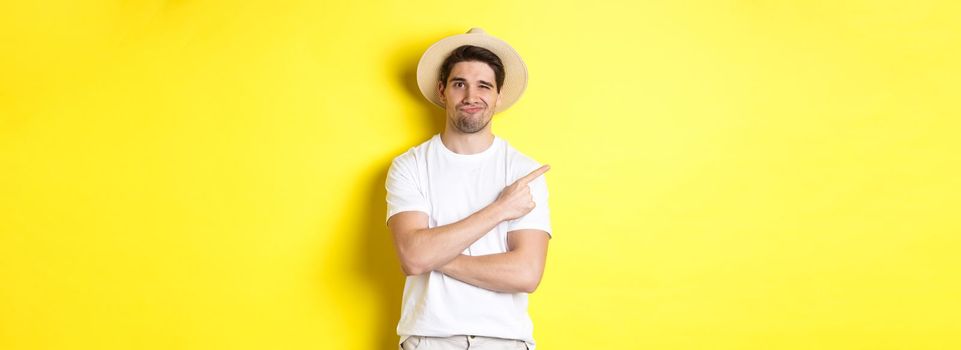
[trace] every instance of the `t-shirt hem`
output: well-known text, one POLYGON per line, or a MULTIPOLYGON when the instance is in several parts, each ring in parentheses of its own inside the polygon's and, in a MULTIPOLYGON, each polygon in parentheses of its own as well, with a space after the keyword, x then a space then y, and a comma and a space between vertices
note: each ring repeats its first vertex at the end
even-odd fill
POLYGON ((519 230, 538 230, 543 231, 548 234, 549 237, 552 238, 552 232, 551 228, 538 227, 532 226, 518 226, 516 227, 512 227, 508 228, 508 234, 511 232, 519 230))
POLYGON ((385 220, 385 223, 393 216, 400 213, 404 212, 413 211, 422 212, 429 215, 428 211, 426 208, 420 207, 405 207, 403 208, 399 208, 391 210, 388 214, 385 220))

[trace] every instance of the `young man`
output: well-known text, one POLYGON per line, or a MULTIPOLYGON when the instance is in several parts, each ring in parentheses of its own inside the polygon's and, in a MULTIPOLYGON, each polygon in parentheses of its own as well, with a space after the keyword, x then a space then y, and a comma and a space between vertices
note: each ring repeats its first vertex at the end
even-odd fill
POLYGON ((522 154, 492 132, 490 123, 494 113, 502 111, 517 101, 526 87, 527 71, 522 59, 508 44, 475 28, 464 34, 444 38, 428 48, 419 62, 417 76, 420 89, 426 98, 446 110, 446 127, 441 133, 395 158, 391 165, 386 183, 388 208, 387 219, 402 267, 407 276, 403 297, 401 317, 397 329, 402 349, 534 349, 533 326, 527 311, 527 296, 537 288, 543 274, 548 243, 551 236, 547 186, 543 174, 549 169, 522 154))

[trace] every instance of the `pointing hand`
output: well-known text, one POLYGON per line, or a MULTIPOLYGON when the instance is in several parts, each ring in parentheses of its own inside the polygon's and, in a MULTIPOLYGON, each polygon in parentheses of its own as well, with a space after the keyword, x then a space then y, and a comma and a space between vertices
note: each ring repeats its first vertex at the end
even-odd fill
POLYGON ((550 165, 545 165, 520 178, 501 192, 493 204, 499 208, 502 215, 503 220, 513 220, 522 217, 534 209, 535 203, 531 194, 529 183, 546 172, 550 169, 550 165))

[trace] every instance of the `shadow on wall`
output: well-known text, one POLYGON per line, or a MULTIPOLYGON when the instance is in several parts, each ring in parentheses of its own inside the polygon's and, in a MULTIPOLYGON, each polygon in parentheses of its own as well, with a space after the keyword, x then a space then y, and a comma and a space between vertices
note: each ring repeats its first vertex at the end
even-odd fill
POLYGON ((385 186, 386 174, 390 163, 378 167, 372 182, 368 183, 370 189, 363 213, 363 224, 359 225, 361 242, 358 246, 359 250, 350 255, 355 258, 363 279, 370 285, 379 299, 374 303, 381 308, 375 311, 380 314, 374 327, 375 349, 396 349, 398 340, 396 333, 396 326, 399 319, 405 277, 400 266, 393 243, 392 235, 387 228, 385 220, 386 214, 386 191, 385 186))
POLYGON ((395 65, 392 70, 399 73, 398 78, 400 79, 397 83, 403 87, 409 97, 415 101, 416 105, 421 107, 413 118, 409 118, 412 123, 420 123, 423 128, 419 139, 426 141, 432 135, 440 132, 445 128, 446 120, 442 109, 434 105, 425 98, 418 87, 416 72, 418 63, 424 51, 437 40, 443 37, 459 33, 439 33, 433 36, 424 36, 429 39, 412 43, 401 47, 397 50, 398 54, 390 61, 395 65))

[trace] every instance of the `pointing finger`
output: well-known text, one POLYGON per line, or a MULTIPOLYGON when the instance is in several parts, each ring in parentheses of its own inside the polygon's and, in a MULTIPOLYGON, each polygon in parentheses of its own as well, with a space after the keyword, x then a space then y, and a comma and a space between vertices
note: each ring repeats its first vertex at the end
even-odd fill
POLYGON ((516 183, 523 185, 525 185, 532 181, 543 174, 550 170, 550 166, 545 164, 539 168, 533 171, 527 175, 517 180, 516 183))

